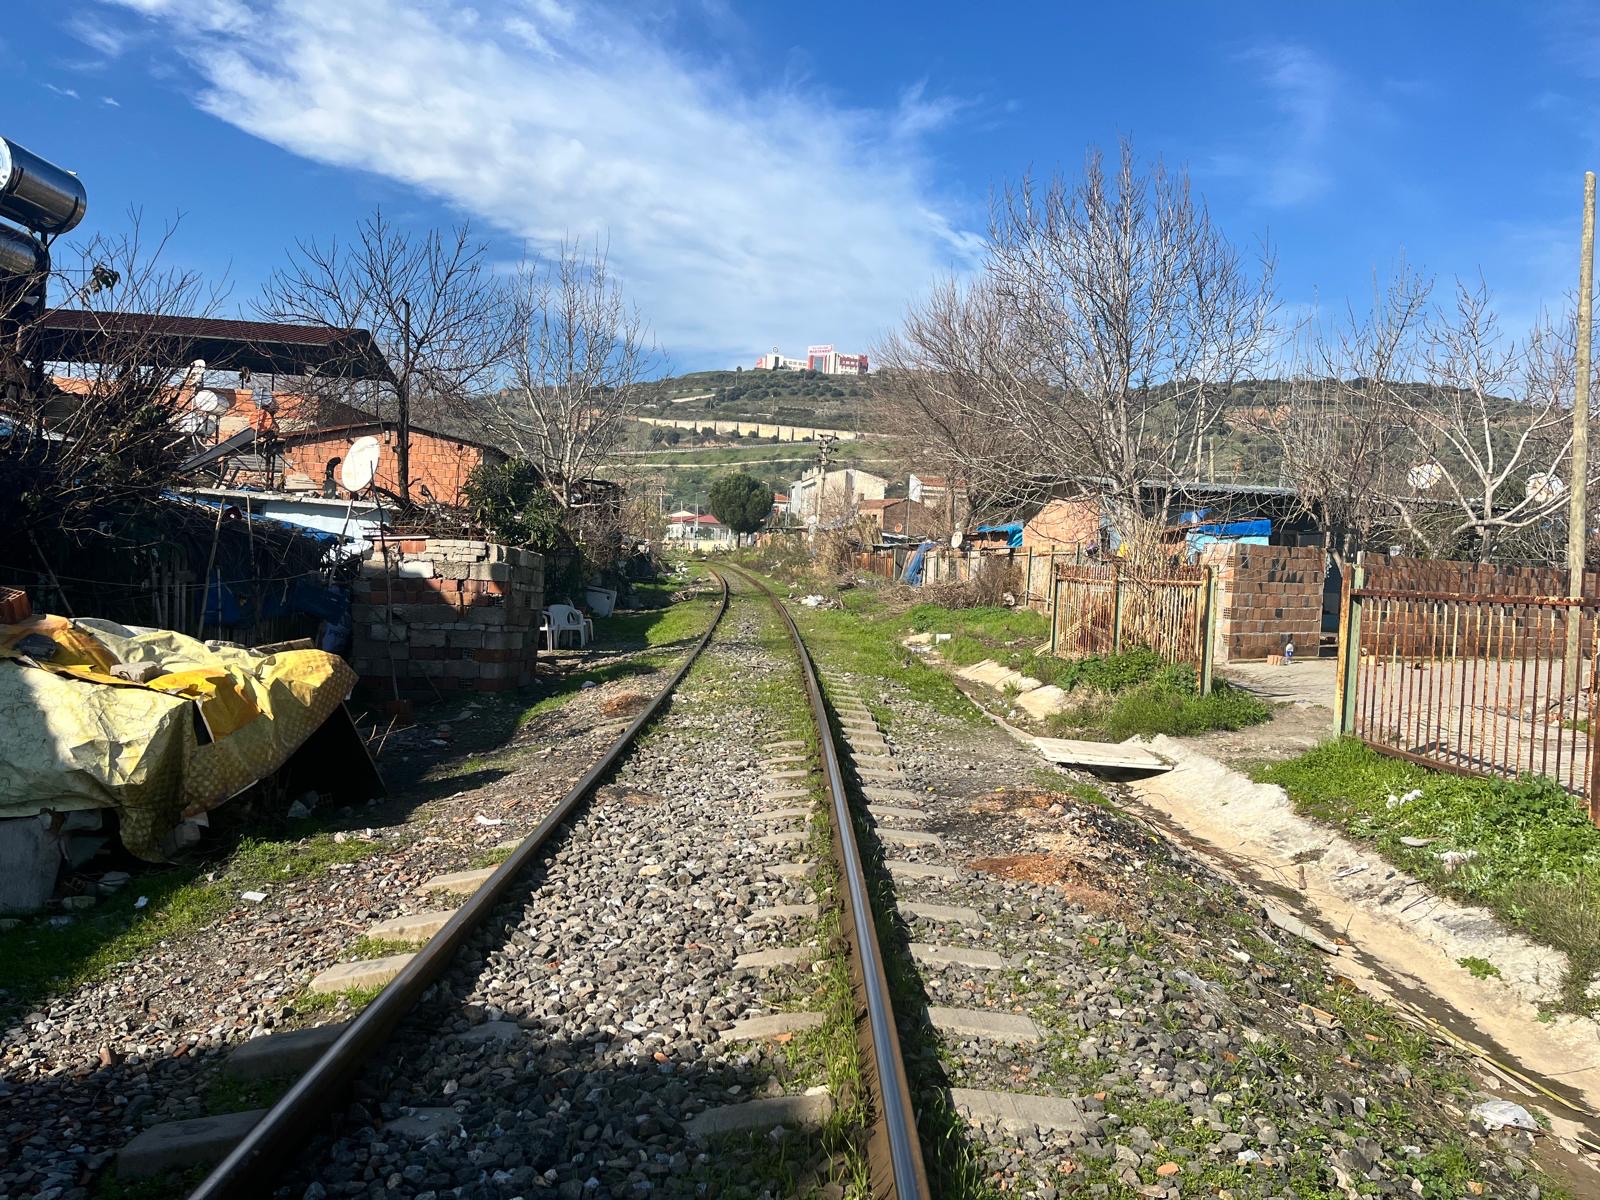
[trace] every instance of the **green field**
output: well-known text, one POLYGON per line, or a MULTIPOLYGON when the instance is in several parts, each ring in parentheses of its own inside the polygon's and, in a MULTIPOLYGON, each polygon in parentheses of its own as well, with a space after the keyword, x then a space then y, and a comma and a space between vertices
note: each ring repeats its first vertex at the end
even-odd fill
MULTIPOLYGON (((791 482, 816 463, 817 446, 810 443, 758 443, 753 441, 748 444, 689 447, 658 446, 629 450, 621 456, 631 468, 659 475, 673 509, 694 507, 697 495, 701 504, 717 477, 736 471, 743 470, 772 487, 775 492, 788 492, 791 482)), ((856 466, 890 479, 890 494, 904 493, 905 478, 890 448, 881 442, 838 442, 831 451, 834 464, 856 466)))

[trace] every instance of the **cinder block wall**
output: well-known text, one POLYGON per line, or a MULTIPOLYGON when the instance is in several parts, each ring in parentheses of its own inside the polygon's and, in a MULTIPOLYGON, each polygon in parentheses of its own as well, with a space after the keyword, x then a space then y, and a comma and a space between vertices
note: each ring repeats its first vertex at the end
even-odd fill
POLYGON ((355 588, 353 665, 361 676, 363 687, 376 695, 389 695, 391 669, 403 697, 426 698, 444 692, 509 690, 532 682, 544 596, 544 558, 535 552, 482 541, 456 539, 406 538, 389 541, 366 560, 355 588))
POLYGON ((1281 652, 1286 641, 1294 641, 1297 656, 1315 657, 1320 641, 1326 552, 1319 546, 1265 546, 1234 543, 1212 543, 1203 549, 1200 562, 1216 570, 1218 616, 1214 649, 1217 662, 1262 659, 1281 652))

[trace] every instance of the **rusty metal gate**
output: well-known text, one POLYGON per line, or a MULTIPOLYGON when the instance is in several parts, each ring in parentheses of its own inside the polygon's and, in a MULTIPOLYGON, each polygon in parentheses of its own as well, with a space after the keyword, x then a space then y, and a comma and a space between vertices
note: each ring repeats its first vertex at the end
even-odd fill
POLYGON ((1600 821, 1600 760, 1592 741, 1600 650, 1600 600, 1531 595, 1480 595, 1397 587, 1366 587, 1362 567, 1356 567, 1342 598, 1336 711, 1338 732, 1358 738, 1379 751, 1435 768, 1468 774, 1512 778, 1526 774, 1547 776, 1587 802, 1591 818, 1600 821), (1573 654, 1569 630, 1576 634, 1573 654))

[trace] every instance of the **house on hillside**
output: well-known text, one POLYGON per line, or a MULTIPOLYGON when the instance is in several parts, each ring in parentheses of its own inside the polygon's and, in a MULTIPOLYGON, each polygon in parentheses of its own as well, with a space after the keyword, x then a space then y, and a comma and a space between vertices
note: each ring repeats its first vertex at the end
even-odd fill
POLYGON ((908 497, 865 500, 860 504, 860 514, 875 526, 881 538, 891 540, 912 540, 941 535, 940 522, 943 515, 908 497))
POLYGON ((969 492, 966 483, 959 479, 952 482, 943 476, 912 474, 908 475, 908 494, 909 498, 945 515, 948 522, 960 526, 966 521, 971 511, 969 492))
POLYGON ((668 519, 665 538, 668 543, 678 547, 699 550, 713 550, 730 549, 735 546, 737 539, 733 530, 723 524, 714 515, 685 512, 672 514, 668 519))
POLYGON ((816 467, 790 485, 789 511, 796 520, 808 526, 837 527, 855 518, 863 501, 884 499, 889 482, 882 477, 851 467, 826 471, 816 467))

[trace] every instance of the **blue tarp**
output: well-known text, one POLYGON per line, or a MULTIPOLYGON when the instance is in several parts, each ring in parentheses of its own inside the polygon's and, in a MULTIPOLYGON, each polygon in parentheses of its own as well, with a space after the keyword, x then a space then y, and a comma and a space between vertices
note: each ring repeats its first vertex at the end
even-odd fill
POLYGON ((994 533, 1003 533, 1007 535, 1007 547, 1018 548, 1022 547, 1023 526, 1022 522, 1009 522, 1011 523, 979 525, 976 530, 977 534, 994 533))
POLYGON ((926 554, 935 544, 931 541, 923 541, 907 560, 902 575, 902 581, 909 585, 916 586, 922 584, 923 562, 926 554))

